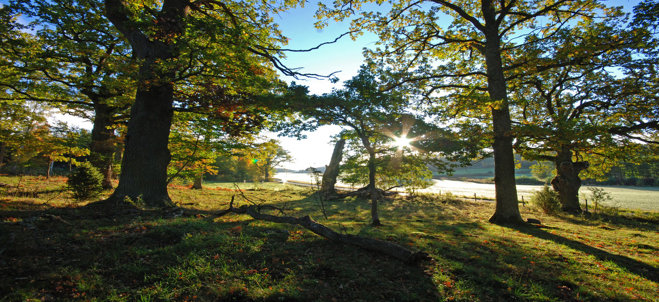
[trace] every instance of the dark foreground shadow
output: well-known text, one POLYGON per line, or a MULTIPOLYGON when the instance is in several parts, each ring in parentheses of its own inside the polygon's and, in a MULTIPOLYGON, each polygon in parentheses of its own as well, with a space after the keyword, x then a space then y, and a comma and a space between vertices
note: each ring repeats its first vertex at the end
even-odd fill
POLYGON ((201 211, 190 216, 177 210, 153 211, 126 208, 112 214, 103 207, 61 208, 26 203, 12 205, 12 209, 4 211, 0 207, 0 301, 22 301, 28 299, 54 300, 87 300, 96 298, 124 300, 139 300, 269 301, 435 301, 439 299, 435 285, 422 266, 412 266, 384 256, 328 241, 288 225, 274 226, 253 220, 242 220, 236 215, 224 221, 212 220, 201 211))

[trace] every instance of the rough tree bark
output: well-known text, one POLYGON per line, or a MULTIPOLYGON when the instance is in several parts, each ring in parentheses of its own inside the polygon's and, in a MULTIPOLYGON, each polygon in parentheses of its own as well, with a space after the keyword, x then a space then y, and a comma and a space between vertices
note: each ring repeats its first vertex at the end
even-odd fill
POLYGON ((90 161, 101 173, 103 177, 102 185, 104 189, 112 189, 113 166, 116 147, 115 145, 116 137, 112 128, 112 119, 113 109, 103 102, 97 101, 94 104, 94 111, 95 115, 93 123, 93 127, 91 132, 90 161))
POLYGON ((199 172, 194 179, 192 189, 196 189, 201 190, 203 189, 203 172, 199 172))
POLYGON ((4 163, 7 150, 6 145, 4 142, 0 142, 0 168, 4 166, 4 163))
POLYGON ((47 168, 46 178, 49 179, 51 175, 54 163, 54 161, 53 160, 49 160, 47 168))
POLYGON ((266 182, 270 181, 270 164, 271 163, 267 162, 266 163, 264 166, 264 181, 266 182))
MULTIPOLYGON (((171 200, 167 191, 167 167, 171 158, 167 147, 170 128, 173 114, 172 105, 172 85, 167 83, 162 85, 150 85, 145 89, 139 88, 137 94, 135 103, 131 110, 131 117, 128 123, 124 155, 122 161, 119 185, 111 197, 114 200, 123 200, 126 196, 134 200, 139 198, 148 206, 157 207, 172 206, 171 200)), ((152 66, 145 66, 146 70, 152 66)))
POLYGON ((414 263, 423 260, 430 258, 426 253, 418 251, 414 251, 395 243, 353 235, 338 233, 327 227, 314 221, 310 216, 299 217, 283 216, 278 216, 261 213, 259 208, 264 206, 253 205, 249 206, 244 205, 237 208, 233 207, 233 198, 228 209, 220 212, 216 215, 221 216, 228 213, 247 214, 253 218, 259 220, 263 220, 278 223, 284 223, 301 226, 311 231, 316 234, 335 242, 352 245, 364 249, 384 254, 407 263, 414 263))
POLYGON ((493 1, 482 1, 482 10, 485 22, 484 31, 486 42, 484 49, 488 87, 488 92, 492 103, 491 107, 494 136, 493 148, 494 152, 495 171, 496 211, 489 221, 496 224, 523 223, 519 210, 516 189, 511 124, 506 84, 502 66, 500 40, 495 9, 493 1))
POLYGON ((167 147, 173 112, 173 72, 159 62, 166 62, 177 57, 176 40, 172 38, 183 34, 184 20, 189 12, 189 0, 167 0, 163 2, 162 8, 158 15, 157 35, 162 37, 153 39, 149 38, 130 17, 131 13, 122 0, 105 0, 106 14, 108 18, 130 43, 133 54, 140 62, 137 93, 128 122, 124 153, 119 184, 109 200, 120 201, 127 197, 135 200, 140 198, 147 207, 165 207, 173 205, 167 191, 167 167, 171 158, 167 147))
POLYGON ((555 163, 557 174, 556 176, 551 182, 553 189, 559 193, 562 210, 567 212, 576 213, 581 213, 582 209, 580 207, 578 194, 581 186, 581 180, 579 176, 580 172, 588 167, 589 163, 584 161, 576 162, 572 162, 572 151, 568 148, 564 146, 556 158, 555 163))
POLYGON ((339 172, 340 163, 342 159, 343 151, 345 144, 345 139, 340 138, 335 145, 329 165, 327 166, 322 178, 322 183, 320 193, 323 198, 328 198, 332 196, 336 195, 335 186, 339 172))

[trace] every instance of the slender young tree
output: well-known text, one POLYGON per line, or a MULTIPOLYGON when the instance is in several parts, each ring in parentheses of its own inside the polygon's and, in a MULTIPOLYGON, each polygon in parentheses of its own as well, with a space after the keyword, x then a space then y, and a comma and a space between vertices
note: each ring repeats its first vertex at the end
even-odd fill
POLYGON ((172 151, 172 162, 169 167, 168 183, 175 177, 194 178, 193 188, 201 190, 204 174, 215 174, 219 172, 214 165, 217 155, 230 156, 232 149, 244 147, 246 141, 254 137, 267 124, 268 110, 257 100, 243 96, 227 96, 225 90, 218 86, 212 85, 203 87, 203 92, 193 91, 178 91, 175 95, 176 99, 185 100, 185 107, 176 107, 172 129, 169 140, 169 147, 172 151))
MULTIPOLYGON (((387 119, 394 119, 402 113, 407 101, 403 96, 394 92, 386 92, 380 91, 376 77, 366 66, 362 66, 357 76, 345 83, 345 89, 338 90, 319 98, 313 97, 307 102, 299 103, 297 109, 305 116, 314 119, 317 124, 331 124, 343 126, 351 130, 345 134, 351 136, 360 143, 368 155, 367 169, 368 173, 368 181, 365 189, 369 192, 371 201, 371 211, 372 225, 376 226, 381 224, 378 211, 378 202, 380 198, 376 186, 376 154, 382 141, 387 139, 381 128, 387 119)), ((309 124, 306 120, 304 123, 309 124)))
POLYGON ((295 131, 309 130, 322 125, 337 125, 346 128, 344 134, 351 149, 358 150, 354 158, 365 158, 365 164, 357 168, 357 177, 368 175, 363 191, 368 192, 371 202, 371 217, 373 225, 380 225, 378 205, 381 194, 377 187, 379 157, 395 148, 393 141, 397 138, 410 136, 418 150, 426 154, 427 159, 426 163, 432 163, 439 167, 445 168, 445 164, 441 159, 464 161, 466 157, 473 157, 473 150, 479 145, 462 142, 448 131, 426 123, 422 119, 406 111, 409 101, 402 92, 397 90, 384 91, 376 74, 367 66, 362 66, 358 74, 344 84, 344 88, 322 96, 313 96, 306 99, 298 96, 305 94, 304 87, 292 87, 293 95, 290 99, 295 100, 287 104, 302 116, 287 126, 295 131))

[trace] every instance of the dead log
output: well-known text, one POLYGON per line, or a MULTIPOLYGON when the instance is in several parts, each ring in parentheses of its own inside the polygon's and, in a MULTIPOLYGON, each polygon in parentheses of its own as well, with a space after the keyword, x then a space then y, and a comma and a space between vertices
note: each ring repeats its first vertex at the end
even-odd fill
MULTIPOLYGON (((414 251, 395 243, 376 239, 346 234, 342 234, 338 233, 326 226, 315 221, 308 215, 303 217, 279 216, 261 213, 261 209, 265 208, 265 206, 255 205, 245 205, 238 207, 233 207, 233 197, 229 207, 230 208, 216 213, 216 216, 222 216, 229 213, 246 214, 255 219, 279 223, 284 223, 303 227, 316 234, 332 241, 350 245, 374 252, 381 253, 400 260, 406 263, 415 263, 419 261, 429 259, 429 254, 419 251, 414 251)), ((271 206, 267 206, 267 208, 276 208, 271 206)))

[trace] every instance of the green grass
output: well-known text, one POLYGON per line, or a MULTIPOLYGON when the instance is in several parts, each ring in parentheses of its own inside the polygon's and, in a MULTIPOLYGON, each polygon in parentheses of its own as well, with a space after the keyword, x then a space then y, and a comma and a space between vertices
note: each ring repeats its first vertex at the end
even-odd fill
POLYGON ((203 185, 209 188, 221 188, 234 189, 238 188, 242 190, 260 190, 264 189, 269 190, 298 190, 302 188, 291 184, 285 184, 269 182, 234 182, 236 183, 228 182, 210 182, 203 185))
MULTIPOLYGON (((637 209, 659 211, 659 187, 627 187, 606 186, 601 187, 606 192, 610 194, 613 199, 610 201, 605 202, 605 205, 614 207, 627 208, 633 208, 637 209)), ((580 190, 581 199, 583 204, 584 197, 590 201, 589 207, 593 206, 590 200, 591 191, 587 188, 591 186, 583 186, 580 190)))
MULTIPOLYGON (((244 215, 228 215, 214 219, 210 211, 226 208, 235 192, 220 185, 207 185, 210 189, 199 191, 177 186, 169 188, 172 199, 187 210, 181 217, 179 211, 126 210, 113 214, 107 208, 85 207, 72 201, 65 192, 55 192, 64 182, 25 177, 23 190, 33 192, 31 196, 16 194, 12 187, 0 187, 0 301, 74 300, 123 301, 439 301, 569 301, 634 300, 657 301, 659 254, 659 213, 628 211, 622 215, 566 216, 547 216, 527 207, 522 207, 523 216, 541 219, 543 227, 501 227, 486 222, 494 210, 494 203, 457 201, 443 196, 426 195, 413 199, 400 197, 381 203, 382 227, 374 228, 369 225, 369 203, 355 198, 325 202, 327 220, 322 213, 320 203, 307 189, 274 184, 245 189, 244 194, 252 201, 277 205, 293 216, 309 215, 337 231, 388 240, 428 252, 432 259, 412 266, 384 256, 328 241, 301 228, 254 220, 244 215)), ((0 183, 16 185, 16 178, 0 177, 0 183)), ((240 205, 246 202, 239 195, 235 198, 240 205)))

